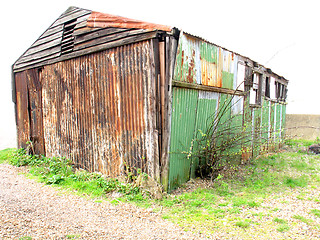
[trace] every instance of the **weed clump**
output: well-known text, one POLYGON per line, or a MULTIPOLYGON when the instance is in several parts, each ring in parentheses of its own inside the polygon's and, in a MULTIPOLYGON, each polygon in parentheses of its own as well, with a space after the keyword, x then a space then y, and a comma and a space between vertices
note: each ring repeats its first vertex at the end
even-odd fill
POLYGON ((234 224, 237 226, 243 228, 248 228, 250 225, 250 220, 245 220, 241 221, 238 221, 234 224))
POLYGON ((42 156, 27 154, 27 150, 20 149, 13 151, 12 156, 8 158, 10 164, 18 167, 25 166, 30 166, 30 173, 38 177, 43 183, 51 185, 62 185, 78 191, 84 193, 95 196, 99 196, 114 192, 118 192, 122 196, 130 198, 130 200, 143 199, 148 196, 146 192, 142 193, 141 189, 136 184, 133 176, 128 177, 127 182, 122 182, 117 179, 111 178, 107 178, 100 173, 93 173, 83 170, 76 170, 73 166, 72 162, 66 158, 62 157, 55 157, 49 158, 42 156))

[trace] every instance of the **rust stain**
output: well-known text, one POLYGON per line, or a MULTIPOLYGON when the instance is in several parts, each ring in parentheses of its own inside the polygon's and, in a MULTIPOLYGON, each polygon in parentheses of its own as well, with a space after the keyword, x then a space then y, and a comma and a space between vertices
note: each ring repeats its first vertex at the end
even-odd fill
POLYGON ((87 20, 87 26, 90 27, 95 27, 104 28, 108 27, 127 28, 134 28, 139 29, 154 30, 171 31, 172 27, 167 26, 158 24, 150 23, 138 20, 131 19, 119 16, 108 14, 93 11, 87 20))
POLYGON ((212 62, 208 62, 204 59, 202 60, 201 61, 201 66, 202 84, 204 85, 217 87, 218 86, 217 81, 217 66, 215 62, 211 63, 212 62))
POLYGON ((183 73, 184 69, 184 50, 182 50, 181 55, 181 69, 180 67, 181 71, 181 75, 183 73))
MULTIPOLYGON (((186 77, 187 82, 192 83, 194 83, 194 79, 193 81, 195 70, 195 51, 193 48, 192 53, 190 57, 190 61, 188 65, 188 71, 186 77)), ((188 56, 186 56, 186 60, 188 60, 188 56)))
POLYGON ((124 166, 131 169, 140 168, 146 172, 151 171, 147 164, 154 160, 152 153, 145 150, 156 141, 151 133, 155 127, 152 120, 156 113, 154 97, 155 79, 152 80, 152 69, 154 65, 150 52, 151 47, 149 41, 138 43, 107 50, 50 65, 44 67, 40 76, 42 85, 42 103, 44 132, 43 132, 47 156, 64 156, 70 158, 76 166, 91 171, 98 171, 110 176, 118 176, 123 172, 124 166))
POLYGON ((192 75, 193 77, 192 71, 192 67, 191 69, 190 64, 188 70, 187 80, 189 83, 193 83, 193 80, 192 75))

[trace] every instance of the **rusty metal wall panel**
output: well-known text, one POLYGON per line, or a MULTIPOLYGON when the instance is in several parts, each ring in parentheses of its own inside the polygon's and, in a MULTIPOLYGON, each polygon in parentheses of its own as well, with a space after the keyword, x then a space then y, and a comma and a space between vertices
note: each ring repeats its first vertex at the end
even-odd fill
POLYGON ((156 130, 155 85, 154 62, 152 48, 150 40, 138 43, 124 46, 45 66, 41 74, 43 99, 44 136, 47 156, 65 156, 71 159, 77 166, 93 171, 98 171, 110 176, 116 176, 121 174, 124 168, 132 170, 139 168, 152 176, 155 171, 153 162, 159 160, 157 155, 158 137, 156 130))
POLYGON ((28 98, 28 94, 27 77, 26 72, 15 73, 16 100, 16 113, 17 135, 17 142, 18 148, 26 148, 27 146, 26 142, 30 141, 30 127, 29 114, 28 107, 29 109, 28 98))
POLYGON ((178 49, 176 59, 176 63, 174 76, 174 80, 202 85, 226 88, 235 90, 237 86, 236 78, 237 72, 238 56, 232 52, 185 33, 182 33, 180 36, 178 49))
POLYGON ((200 43, 197 39, 184 34, 180 35, 179 43, 177 51, 176 62, 174 76, 174 80, 191 83, 196 83, 201 84, 201 75, 200 54, 200 43))

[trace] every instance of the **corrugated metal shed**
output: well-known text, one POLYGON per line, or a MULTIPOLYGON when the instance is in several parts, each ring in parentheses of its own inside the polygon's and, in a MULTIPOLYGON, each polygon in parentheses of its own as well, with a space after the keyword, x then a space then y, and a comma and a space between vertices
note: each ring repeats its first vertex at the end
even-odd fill
MULTIPOLYGON (((140 169, 163 184, 165 190, 171 190, 194 176, 201 161, 188 155, 198 148, 194 140, 200 137, 200 132, 204 132, 227 101, 230 106, 223 117, 226 123, 231 118, 230 124, 239 128, 245 125, 249 140, 233 151, 243 151, 241 159, 248 159, 264 151, 272 150, 279 145, 283 136, 286 92, 288 81, 248 58, 187 33, 180 32, 177 28, 71 7, 53 23, 13 65, 13 100, 15 104, 19 147, 26 147, 28 141, 32 141, 34 153, 49 156, 64 156, 72 160, 76 166, 93 171, 98 171, 113 177, 140 169)), ((223 129, 223 124, 217 128, 223 129)))

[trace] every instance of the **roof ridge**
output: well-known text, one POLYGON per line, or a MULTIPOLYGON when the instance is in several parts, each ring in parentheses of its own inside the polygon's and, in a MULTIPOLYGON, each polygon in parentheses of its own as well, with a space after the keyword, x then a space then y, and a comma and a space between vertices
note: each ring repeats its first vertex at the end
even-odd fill
POLYGON ((172 27, 164 25, 151 23, 139 20, 133 19, 128 18, 111 14, 102 13, 100 12, 92 11, 91 14, 87 20, 87 26, 90 27, 99 27, 103 28, 108 27, 129 28, 130 29, 134 28, 138 29, 155 30, 161 30, 170 32, 172 29, 172 27))

